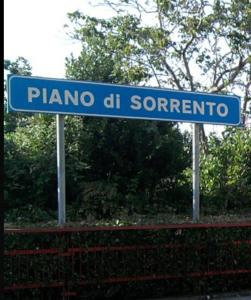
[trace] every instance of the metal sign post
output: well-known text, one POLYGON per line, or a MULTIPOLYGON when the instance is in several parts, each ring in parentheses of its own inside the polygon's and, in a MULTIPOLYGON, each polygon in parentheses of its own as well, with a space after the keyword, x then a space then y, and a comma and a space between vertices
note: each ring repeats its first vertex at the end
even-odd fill
POLYGON ((64 116, 62 115, 57 114, 56 117, 56 122, 57 144, 57 168, 58 186, 57 190, 58 196, 58 225, 62 225, 64 224, 66 219, 65 216, 65 153, 64 132, 64 116))
POLYGON ((195 123, 194 122, 193 127, 192 154, 192 162, 193 192, 193 215, 192 213, 193 222, 196 223, 199 221, 200 207, 200 190, 199 192, 200 186, 200 177, 199 156, 200 152, 199 135, 199 129, 200 125, 195 123))

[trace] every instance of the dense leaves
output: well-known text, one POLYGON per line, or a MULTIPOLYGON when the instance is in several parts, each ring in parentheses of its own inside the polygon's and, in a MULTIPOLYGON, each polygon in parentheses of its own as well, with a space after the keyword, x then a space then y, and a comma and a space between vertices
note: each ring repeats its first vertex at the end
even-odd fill
POLYGON ((43 208, 56 208, 55 198, 56 196, 56 158, 55 135, 55 125, 49 117, 37 115, 28 118, 29 122, 25 127, 18 127, 15 131, 5 135, 5 195, 6 199, 5 204, 7 208, 17 208, 25 205, 30 204, 43 208))
POLYGON ((235 129, 229 128, 223 134, 222 139, 212 135, 209 140, 209 153, 203 156, 201 168, 202 176, 202 188, 205 199, 205 203, 204 204, 207 209, 217 208, 223 210, 246 208, 250 210, 251 206, 251 129, 235 129))
MULTIPOLYGON (((7 99, 5 94, 4 101, 4 133, 12 132, 15 131, 16 127, 25 127, 27 123, 29 118, 29 114, 23 113, 18 113, 8 112, 7 114, 7 99)), ((4 63, 4 67, 5 71, 9 74, 18 74, 23 75, 30 76, 31 74, 32 69, 28 61, 23 57, 18 57, 15 61, 5 60, 4 63)), ((4 84, 4 89, 6 93, 6 81, 4 84)))
POLYGON ((80 56, 78 58, 70 57, 66 59, 66 76, 69 78, 96 81, 130 84, 138 83, 149 76, 148 71, 144 64, 143 52, 132 43, 136 35, 135 29, 139 24, 138 20, 131 16, 120 17, 109 20, 101 20, 83 15, 78 12, 69 14, 71 22, 76 22, 77 27, 72 37, 80 41, 83 46, 80 56), (83 23, 80 25, 80 19, 83 23))
MULTIPOLYGON (((173 205, 175 206, 180 199, 176 198, 176 193, 178 193, 178 180, 181 176, 181 172, 189 165, 190 159, 189 152, 185 152, 184 145, 185 139, 178 130, 173 128, 165 123, 149 122, 145 121, 107 120, 98 120, 95 122, 90 119, 85 119, 83 130, 83 150, 81 164, 75 172, 75 177, 79 175, 79 181, 81 192, 78 198, 83 207, 90 208, 90 212, 94 205, 99 217, 106 213, 109 218, 116 209, 126 208, 130 210, 147 208, 147 206, 155 204, 158 206, 173 205)), ((76 154, 71 152, 72 157, 76 154)))

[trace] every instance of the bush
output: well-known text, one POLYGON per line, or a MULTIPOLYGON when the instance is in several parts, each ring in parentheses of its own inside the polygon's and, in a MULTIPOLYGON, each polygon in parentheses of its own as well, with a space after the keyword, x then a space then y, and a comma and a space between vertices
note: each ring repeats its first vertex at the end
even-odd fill
POLYGON ((222 138, 219 138, 212 134, 209 139, 209 152, 202 155, 201 162, 201 184, 204 208, 211 211, 238 210, 245 208, 251 208, 251 130, 247 128, 228 128, 223 133, 222 138))

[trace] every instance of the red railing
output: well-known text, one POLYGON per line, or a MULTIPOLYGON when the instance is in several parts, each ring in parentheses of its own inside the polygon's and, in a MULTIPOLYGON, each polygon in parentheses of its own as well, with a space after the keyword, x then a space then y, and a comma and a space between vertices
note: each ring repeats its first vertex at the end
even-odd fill
POLYGON ((207 278, 221 276, 225 278, 243 276, 251 279, 251 223, 242 223, 238 224, 192 224, 170 225, 126 226, 117 227, 51 228, 5 229, 5 236, 7 247, 5 251, 5 291, 9 292, 23 289, 54 288, 67 288, 64 295, 74 296, 76 287, 93 285, 164 280, 191 280, 195 278, 203 279, 208 285, 207 278))

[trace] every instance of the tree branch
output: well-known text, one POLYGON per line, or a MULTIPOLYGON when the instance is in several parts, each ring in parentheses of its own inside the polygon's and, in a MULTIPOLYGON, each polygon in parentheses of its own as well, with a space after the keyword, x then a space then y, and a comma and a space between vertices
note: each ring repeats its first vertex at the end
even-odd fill
POLYGON ((154 68, 150 61, 149 57, 147 55, 147 58, 149 65, 152 70, 154 76, 157 82, 159 87, 161 87, 161 84, 158 77, 158 74, 156 73, 154 68))
POLYGON ((178 88, 178 89, 183 90, 184 90, 180 83, 180 82, 176 76, 175 73, 165 59, 162 60, 162 61, 164 65, 168 71, 171 75, 175 83, 178 88))
MULTIPOLYGON (((182 56, 184 63, 188 79, 189 79, 190 87, 193 92, 195 90, 194 85, 193 79, 189 66, 188 61, 186 56, 186 52, 193 42, 195 40, 196 36, 193 32, 191 38, 186 45, 182 52, 182 56)), ((200 11, 201 9, 200 18, 198 24, 196 27, 196 32, 198 32, 200 27, 202 23, 202 10, 203 6, 201 2, 201 4, 200 11)))
POLYGON ((224 88, 231 84, 242 70, 244 66, 248 63, 248 56, 244 61, 241 57, 238 65, 232 68, 224 70, 219 76, 215 83, 211 88, 211 92, 218 92, 222 90, 224 88), (220 81, 221 79, 222 81, 223 76, 231 73, 232 73, 228 80, 227 84, 223 82, 222 84, 218 85, 220 81))
POLYGON ((231 51, 230 51, 226 53, 219 59, 218 59, 217 55, 217 51, 215 55, 216 55, 216 62, 214 66, 214 72, 213 81, 213 85, 217 86, 216 82, 217 78, 216 80, 217 74, 217 70, 222 61, 230 54, 231 54, 231 51))
MULTIPOLYGON (((251 85, 251 80, 246 84, 245 89, 245 93, 243 107, 243 123, 245 126, 248 111, 247 110, 247 105, 249 101, 251 101, 250 89, 251 85)), ((250 79, 251 77, 251 72, 250 74, 250 79)))
POLYGON ((186 45, 182 52, 182 55, 186 71, 190 84, 191 90, 194 91, 194 87, 193 78, 191 74, 188 62, 186 55, 186 52, 190 45, 191 45, 195 38, 195 35, 193 35, 189 42, 186 45))

